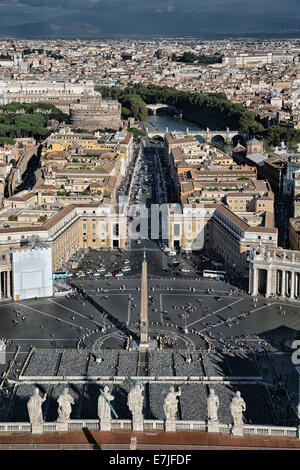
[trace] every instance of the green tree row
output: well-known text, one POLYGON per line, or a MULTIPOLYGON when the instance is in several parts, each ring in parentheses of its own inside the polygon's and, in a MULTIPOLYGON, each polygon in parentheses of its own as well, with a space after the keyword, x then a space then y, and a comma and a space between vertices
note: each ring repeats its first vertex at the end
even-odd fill
POLYGON ((257 133, 264 139, 265 150, 269 151, 275 146, 279 146, 283 142, 287 145, 288 150, 297 152, 298 146, 300 142, 300 130, 289 127, 282 126, 276 125, 272 125, 269 129, 265 129, 257 133))
POLYGON ((174 61, 186 63, 195 63, 195 62, 203 64, 211 64, 220 63, 222 62, 222 58, 223 57, 218 54, 210 55, 196 54, 192 52, 184 52, 183 54, 178 56, 175 54, 172 55, 171 60, 174 61))
POLYGON ((1 114, 0 115, 0 138, 5 139, 7 143, 12 143, 14 138, 27 137, 33 137, 38 140, 42 138, 46 138, 51 132, 46 128, 50 119, 55 119, 61 122, 66 120, 69 117, 52 104, 44 103, 11 103, 0 107, 1 114), (48 111, 44 113, 40 112, 36 112, 36 110, 43 111, 48 111), (19 111, 25 111, 22 113, 19 111))

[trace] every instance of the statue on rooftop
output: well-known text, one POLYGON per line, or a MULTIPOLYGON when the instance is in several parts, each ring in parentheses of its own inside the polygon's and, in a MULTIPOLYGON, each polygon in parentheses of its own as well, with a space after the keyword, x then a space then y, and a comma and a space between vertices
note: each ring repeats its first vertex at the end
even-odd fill
POLYGON ((233 424, 232 433, 235 435, 243 435, 243 413, 246 409, 246 405, 245 402, 241 396, 241 395, 240 391, 237 391, 230 404, 230 410, 233 420, 233 424))
POLYGON ((143 412, 142 414, 144 398, 142 394, 144 388, 142 384, 136 384, 130 391, 128 395, 127 403, 130 411, 131 411, 132 415, 133 430, 139 431, 143 431, 143 412))
POLYGON ((105 386, 102 392, 99 396, 98 401, 98 415, 100 422, 110 422, 111 420, 111 411, 110 402, 114 400, 114 396, 110 393, 110 390, 108 386, 105 386))
POLYGON ((39 389, 35 387, 33 395, 30 398, 27 403, 27 407, 29 418, 31 424, 43 424, 42 405, 45 402, 47 395, 45 392, 44 397, 39 396, 39 389))
POLYGON ((209 395, 207 399, 207 407, 208 417, 208 421, 213 422, 218 422, 218 417, 219 399, 217 395, 216 395, 214 390, 212 388, 209 395))
POLYGON ((166 420, 175 420, 175 416, 178 408, 178 402, 177 397, 181 397, 181 392, 180 388, 179 391, 175 393, 175 389, 174 386, 171 386, 169 392, 166 396, 163 406, 164 411, 166 420))
POLYGON ((65 388, 62 394, 58 397, 57 401, 59 406, 58 409, 58 417, 57 422, 66 422, 70 419, 70 415, 72 410, 72 405, 76 404, 75 403, 74 399, 69 393, 69 389, 65 388))

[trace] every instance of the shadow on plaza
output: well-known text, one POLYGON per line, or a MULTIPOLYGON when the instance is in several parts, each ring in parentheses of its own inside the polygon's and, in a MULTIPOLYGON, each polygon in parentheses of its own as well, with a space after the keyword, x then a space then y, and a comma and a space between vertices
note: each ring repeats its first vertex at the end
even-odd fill
MULTIPOLYGON (((289 341, 293 342, 292 341, 297 339, 300 340, 300 331, 293 328, 288 327, 284 325, 278 327, 268 331, 256 334, 263 340, 266 341, 272 347, 280 350, 286 352, 290 352, 292 355, 292 351, 288 344, 289 341)), ((284 319, 284 315, 282 318, 284 319)))
MULTIPOLYGON (((232 381, 222 390, 219 385, 216 391, 219 395, 220 403, 224 395, 224 401, 228 404, 237 391, 239 391, 246 404, 246 410, 244 414, 245 423, 249 424, 294 426, 298 424, 296 409, 298 402, 298 390, 299 386, 297 374, 294 371, 294 367, 289 357, 285 359, 285 363, 279 355, 267 353, 262 349, 252 353, 216 354, 208 354, 206 361, 210 363, 210 367, 215 369, 216 375, 220 375, 230 377, 243 377, 243 383, 233 383, 232 381), (247 377, 251 380, 246 384, 247 377), (252 379, 257 376, 257 380, 252 379)), ((289 328, 281 327, 261 335, 265 340, 267 336, 271 338, 270 343, 273 341, 275 346, 276 340, 275 336, 279 332, 283 338, 297 332, 289 328)))
POLYGON ((74 284, 70 284, 72 288, 75 288, 77 292, 81 294, 83 298, 87 301, 101 314, 108 320, 122 333, 123 333, 128 336, 131 336, 133 340, 138 341, 139 337, 138 335, 127 327, 126 323, 119 320, 109 312, 97 302, 79 286, 74 284))

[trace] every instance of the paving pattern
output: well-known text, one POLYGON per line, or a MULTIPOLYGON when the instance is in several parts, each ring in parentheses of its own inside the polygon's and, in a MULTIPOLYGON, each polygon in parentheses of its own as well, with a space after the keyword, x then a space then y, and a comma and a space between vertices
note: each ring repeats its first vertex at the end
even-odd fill
MULTIPOLYGON (((230 424, 232 419, 229 408, 230 402, 238 389, 246 403, 247 408, 244 418, 248 424, 274 424, 276 417, 264 381, 245 383, 248 377, 261 377, 255 361, 245 354, 236 355, 209 354, 203 355, 198 352, 181 351, 181 352, 152 351, 148 353, 149 376, 214 376, 243 377, 244 382, 240 383, 233 382, 222 384, 188 383, 174 386, 177 391, 180 386, 181 394, 178 400, 177 418, 183 420, 194 420, 205 421, 207 417, 207 399, 210 387, 214 389, 219 398, 220 404, 218 415, 221 423, 230 424)), ((36 350, 33 354, 24 375, 36 376, 36 382, 42 393, 47 393, 47 400, 43 406, 44 420, 54 422, 57 418, 57 399, 65 385, 39 385, 38 375, 64 375, 123 376, 128 377, 124 383, 110 386, 114 398, 112 406, 120 419, 130 419, 131 415, 127 405, 127 395, 134 383, 129 379, 138 372, 139 356, 138 351, 103 351, 98 355, 85 351, 49 351, 36 350), (102 362, 96 363, 96 357, 101 357, 102 362)), ((97 419, 97 405, 100 389, 105 385, 68 383, 68 387, 75 401, 70 418, 77 419, 97 419)), ((146 419, 164 419, 163 404, 171 383, 151 383, 145 385, 144 396, 144 415, 146 419)), ((19 384, 13 398, 9 421, 28 421, 26 404, 36 385, 19 384)), ((291 412, 290 425, 295 424, 295 416, 291 412)))

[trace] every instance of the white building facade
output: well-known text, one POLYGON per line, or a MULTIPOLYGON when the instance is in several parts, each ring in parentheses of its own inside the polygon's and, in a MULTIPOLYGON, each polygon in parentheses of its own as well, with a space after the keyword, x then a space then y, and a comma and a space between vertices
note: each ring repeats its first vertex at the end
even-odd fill
POLYGON ((22 299, 46 297, 53 295, 52 266, 52 252, 50 247, 36 248, 26 250, 19 250, 12 253, 13 288, 13 296, 14 300, 22 300, 22 299))

